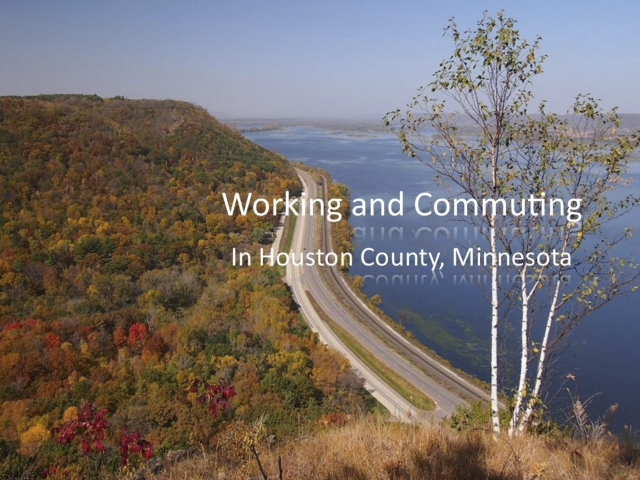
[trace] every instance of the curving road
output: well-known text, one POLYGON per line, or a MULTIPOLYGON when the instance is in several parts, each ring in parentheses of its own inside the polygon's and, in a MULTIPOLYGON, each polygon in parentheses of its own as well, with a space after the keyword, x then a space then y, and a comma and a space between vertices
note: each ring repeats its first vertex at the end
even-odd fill
MULTIPOLYGON (((409 342, 374 313, 347 285, 335 268, 329 268, 329 287, 322 279, 318 269, 324 267, 294 266, 290 261, 287 266, 286 280, 291 286, 305 318, 313 330, 317 332, 323 342, 339 351, 350 361, 352 366, 364 379, 366 387, 390 412, 400 420, 417 423, 424 423, 450 415, 456 407, 467 400, 487 399, 486 393, 435 360, 409 342), (419 411, 378 376, 346 347, 320 317, 307 293, 311 293, 320 308, 353 336, 380 361, 432 398, 438 407, 432 412, 419 411)), ((315 245, 317 218, 306 213, 298 217, 291 248, 297 255, 316 250, 315 245)), ((307 199, 318 197, 317 186, 310 174, 297 170, 303 183, 307 199)), ((328 252, 330 228, 325 216, 323 220, 323 251, 328 252)))

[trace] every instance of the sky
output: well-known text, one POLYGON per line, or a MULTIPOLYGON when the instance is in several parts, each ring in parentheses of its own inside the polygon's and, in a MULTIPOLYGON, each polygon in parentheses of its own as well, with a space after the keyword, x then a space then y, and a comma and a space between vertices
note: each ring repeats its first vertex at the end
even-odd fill
POLYGON ((537 100, 547 100, 548 110, 564 113, 578 93, 589 93, 602 100, 603 107, 618 106, 622 113, 640 113, 640 27, 640 3, 634 0, 601 2, 565 0, 408 1, 212 0, 207 1, 121 0, 98 1, 76 0, 0 0, 0 95, 31 95, 45 93, 94 93, 104 97, 151 98, 184 100, 201 105, 218 117, 319 118, 382 118, 387 111, 406 106, 421 85, 426 85, 442 60, 452 55, 453 43, 442 31, 453 16, 461 29, 474 27, 485 9, 492 15, 501 10, 516 19, 523 38, 543 37, 541 52, 548 55, 543 74, 537 78, 533 89, 537 100))

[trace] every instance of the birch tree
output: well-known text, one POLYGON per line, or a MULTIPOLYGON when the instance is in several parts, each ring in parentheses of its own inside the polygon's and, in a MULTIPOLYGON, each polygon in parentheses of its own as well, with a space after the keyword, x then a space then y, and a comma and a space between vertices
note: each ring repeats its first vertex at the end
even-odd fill
POLYGON ((625 182, 624 173, 628 158, 638 146, 638 133, 617 135, 621 120, 616 110, 602 112, 595 98, 579 95, 568 115, 562 118, 546 113, 542 105, 537 117, 517 121, 511 126, 510 143, 506 153, 508 165, 515 173, 504 179, 504 191, 511 196, 523 197, 532 192, 544 192, 548 198, 580 198, 580 222, 551 215, 513 218, 509 220, 513 225, 508 234, 501 235, 501 244, 505 251, 570 253, 572 265, 524 266, 518 268, 521 348, 520 353, 520 374, 515 392, 509 434, 524 431, 541 403, 541 395, 550 357, 562 344, 568 333, 586 316, 620 295, 637 289, 638 269, 630 260, 616 256, 618 244, 632 235, 630 228, 611 228, 615 233, 605 231, 608 224, 631 210, 639 201, 638 195, 615 195, 613 190, 625 182), (538 338, 534 338, 536 321, 543 321, 543 329, 537 329, 538 338))
POLYGON ((518 285, 502 289, 498 281, 501 267, 495 262, 488 266, 490 273, 489 289, 491 345, 491 407, 493 432, 500 433, 498 389, 499 381, 498 361, 499 324, 506 319, 509 305, 517 304, 520 312, 520 368, 509 432, 523 431, 538 408, 551 352, 582 317, 633 286, 638 272, 632 264, 627 275, 622 273, 625 262, 607 257, 607 252, 629 233, 599 242, 586 242, 585 237, 602 233, 602 224, 630 209, 638 199, 628 198, 614 202, 608 199, 607 192, 620 181, 626 160, 637 145, 637 135, 615 135, 620 119, 615 111, 602 114, 593 98, 577 97, 570 119, 548 115, 542 104, 533 118, 526 115, 532 99, 531 85, 535 76, 541 74, 545 56, 539 54, 540 36, 531 43, 521 37, 514 20, 499 13, 494 19, 485 13, 474 29, 461 31, 452 18, 444 31, 454 42, 453 55, 441 63, 430 84, 420 90, 404 112, 397 110, 386 115, 386 124, 399 136, 403 151, 430 167, 438 181, 452 189, 452 195, 475 200, 526 197, 533 194, 584 199, 581 206, 583 221, 580 225, 555 216, 498 216, 491 210, 483 216, 465 217, 483 235, 494 258, 501 252, 551 252, 581 253, 570 267, 517 266, 518 285), (534 344, 532 337, 533 323, 540 318, 546 321, 542 339, 534 344), (569 269, 578 277, 572 283, 566 280, 569 269), (460 127, 463 119, 474 128, 460 127))

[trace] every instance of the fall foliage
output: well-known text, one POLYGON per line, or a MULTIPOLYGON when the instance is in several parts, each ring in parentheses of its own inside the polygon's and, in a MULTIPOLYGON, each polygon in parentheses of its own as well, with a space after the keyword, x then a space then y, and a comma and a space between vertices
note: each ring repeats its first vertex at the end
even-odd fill
MULTIPOLYGON (((0 461, 20 456, 34 459, 41 471, 57 471, 66 464, 65 478, 81 475, 77 462, 51 432, 75 421, 88 404, 109 412, 109 425, 86 442, 93 455, 108 441, 128 450, 150 452, 145 440, 158 453, 213 443, 221 421, 250 422, 265 415, 268 428, 279 435, 291 435, 326 414, 367 410, 370 399, 347 364, 326 351, 302 321, 290 293, 276 269, 230 266, 231 248, 254 249, 255 230, 272 231, 279 220, 274 217, 228 216, 224 210, 221 193, 250 192, 269 199, 300 192, 300 183, 288 161, 257 146, 215 120, 202 108, 176 101, 127 100, 75 95, 45 95, 31 98, 0 97, 0 461), (207 391, 192 393, 195 378, 207 391)), ((1 470, 16 462, 1 462, 0 476, 16 473, 1 470)))

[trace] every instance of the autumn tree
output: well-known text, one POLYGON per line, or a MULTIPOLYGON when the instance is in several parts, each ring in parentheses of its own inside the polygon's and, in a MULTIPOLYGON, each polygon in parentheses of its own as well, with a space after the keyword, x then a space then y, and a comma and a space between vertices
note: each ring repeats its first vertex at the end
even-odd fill
MULTIPOLYGON (((194 424, 191 408, 205 408, 200 402, 188 403, 184 397, 191 375, 213 383, 224 377, 238 387, 238 409, 225 409, 225 416, 252 419, 268 410, 271 426, 282 432, 296 433, 324 411, 356 411, 364 405, 365 390, 356 382, 337 397, 331 389, 319 387, 320 378, 349 377, 336 363, 324 363, 322 377, 314 378, 314 367, 321 363, 321 344, 304 324, 277 268, 231 268, 230 249, 250 245, 255 228, 270 230, 277 217, 227 216, 221 192, 249 192, 271 199, 301 192, 301 184, 291 164, 284 158, 255 145, 211 117, 206 110, 183 102, 146 100, 133 101, 76 95, 49 95, 28 98, 0 98, 0 258, 0 442, 11 442, 12 459, 0 461, 0 477, 22 478, 3 469, 7 464, 28 462, 26 455, 38 449, 62 455, 61 446, 44 434, 67 404, 108 405, 111 410, 109 448, 136 454, 145 449, 137 435, 117 433, 124 427, 137 430, 164 451, 187 447, 194 424)), ((99 460, 103 456, 93 445, 89 453, 99 460)))

